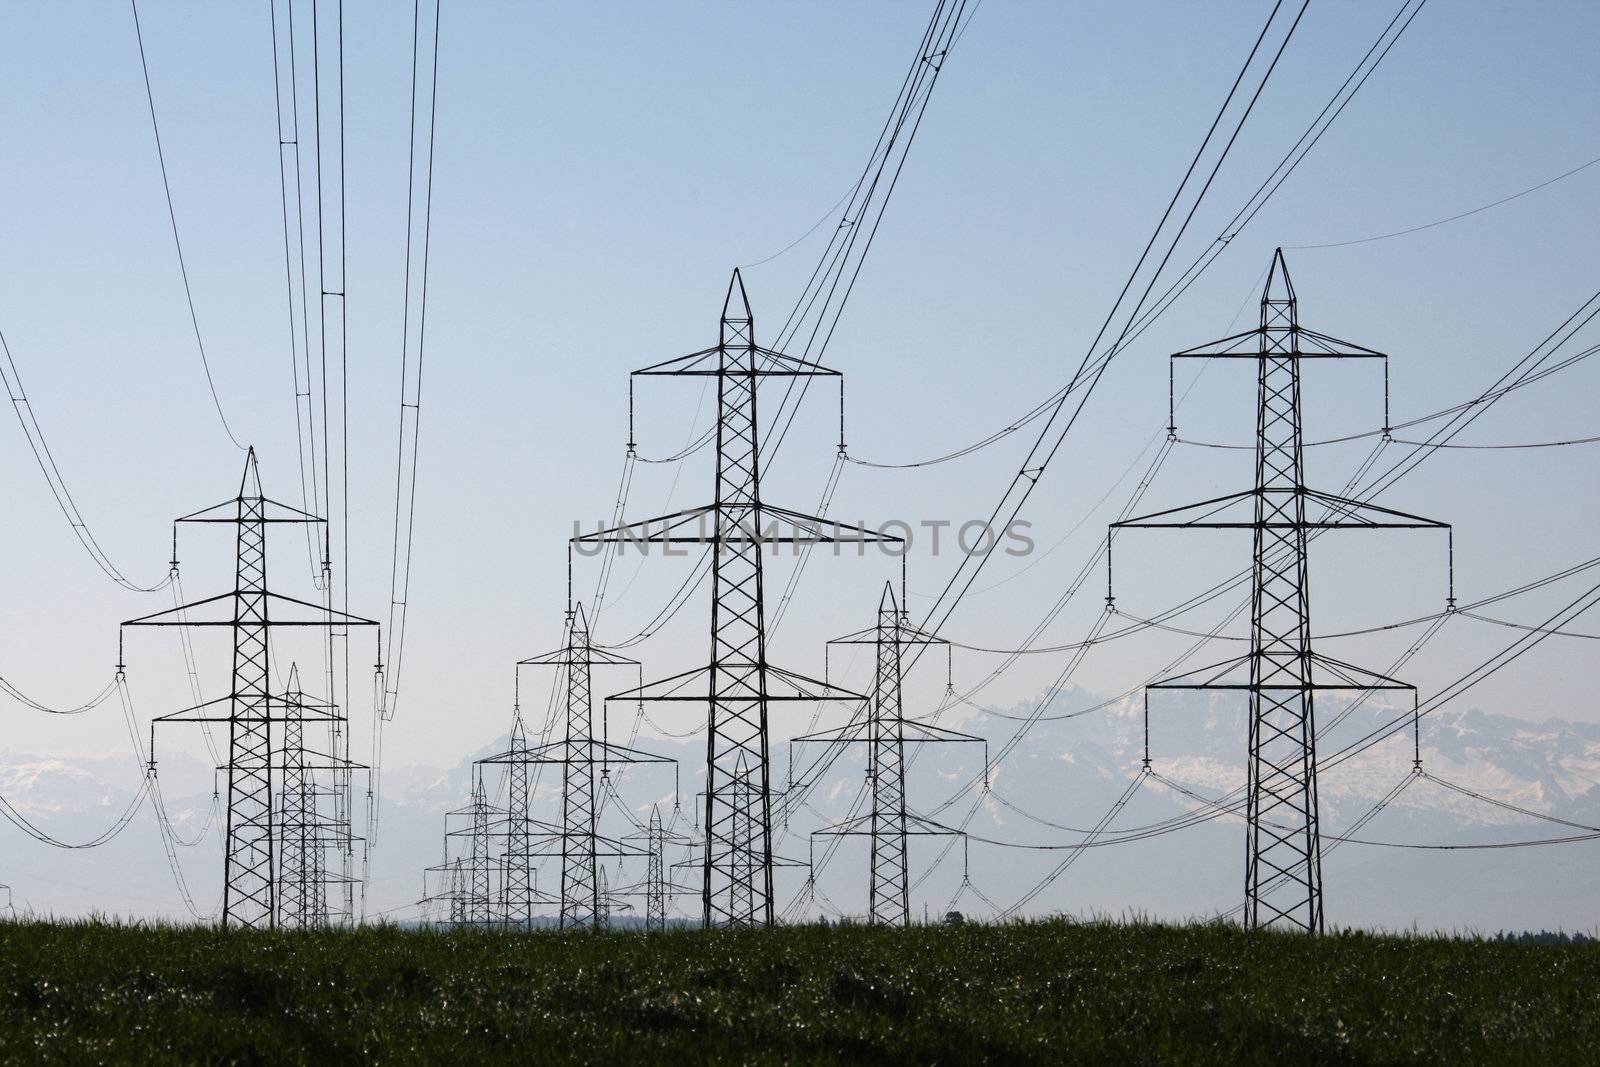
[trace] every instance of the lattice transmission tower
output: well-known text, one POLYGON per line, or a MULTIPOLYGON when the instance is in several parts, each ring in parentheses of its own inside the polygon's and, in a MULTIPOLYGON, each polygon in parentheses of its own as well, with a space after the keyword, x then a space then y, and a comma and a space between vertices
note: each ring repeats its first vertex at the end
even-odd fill
POLYGON ((320 927, 326 923, 327 915, 324 823, 319 811, 317 782, 318 755, 306 747, 302 713, 311 702, 301 688, 297 663, 291 666, 285 697, 286 711, 280 761, 282 787, 278 793, 279 877, 278 924, 290 928, 320 927))
POLYGON ((218 722, 228 726, 227 790, 222 919, 223 926, 272 927, 279 919, 279 869, 276 854, 274 779, 281 776, 281 738, 275 745, 274 724, 316 722, 331 723, 343 714, 331 704, 313 707, 303 698, 293 702, 284 694, 272 694, 269 683, 269 632, 278 627, 327 628, 378 623, 270 591, 267 587, 267 530, 275 524, 323 523, 325 519, 263 497, 255 451, 249 449, 238 493, 228 501, 178 519, 177 523, 226 524, 236 527, 235 589, 127 622, 124 626, 186 626, 230 628, 232 635, 232 683, 226 696, 159 718, 155 722, 218 722))
MULTIPOLYGON (((643 841, 647 857, 646 873, 643 880, 627 887, 614 890, 614 895, 620 896, 645 897, 644 919, 647 932, 665 930, 672 896, 695 891, 691 888, 674 883, 672 879, 674 865, 667 863, 666 850, 668 845, 686 845, 691 843, 690 839, 681 835, 662 822, 658 805, 653 805, 646 825, 623 840, 643 841)), ((675 808, 674 823, 678 816, 675 808)))
POLYGON ((700 703, 709 707, 702 871, 702 916, 705 926, 766 926, 773 922, 772 784, 769 769, 769 705, 774 701, 860 700, 863 696, 776 666, 767 660, 763 552, 766 546, 903 540, 766 504, 761 493, 762 433, 758 408, 759 384, 768 378, 839 377, 837 371, 757 345, 753 317, 741 273, 735 269, 726 292, 717 345, 635 371, 633 376, 711 378, 718 389, 714 503, 573 538, 573 545, 704 544, 711 556, 710 664, 615 695, 615 699, 700 703))
POLYGON ((914 836, 957 835, 962 832, 915 814, 908 807, 905 781, 907 744, 963 742, 983 743, 985 739, 910 719, 904 713, 902 690, 902 652, 906 647, 937 645, 948 647, 948 641, 915 628, 897 604, 891 582, 885 582, 875 626, 832 640, 829 644, 873 646, 875 653, 874 684, 863 716, 841 727, 795 738, 795 742, 860 743, 867 745, 868 812, 814 832, 821 836, 864 836, 870 839, 869 886, 869 921, 875 925, 909 925, 911 917, 908 865, 908 839, 914 836))
MULTIPOLYGON (((1257 364, 1255 485, 1247 490, 1114 523, 1112 528, 1236 529, 1252 531, 1249 649, 1244 655, 1153 683, 1149 690, 1236 690, 1249 695, 1245 925, 1251 928, 1274 926, 1321 933, 1324 923, 1314 697, 1317 691, 1413 690, 1407 683, 1319 654, 1312 646, 1307 544, 1320 531, 1348 529, 1451 529, 1447 524, 1307 487, 1304 474, 1301 365, 1307 359, 1383 359, 1386 354, 1300 327, 1296 297, 1281 249, 1275 251, 1261 299, 1259 325, 1254 329, 1172 355, 1174 359, 1203 358, 1249 359, 1257 364)), ((1149 765, 1147 727, 1145 761, 1149 765)))
POLYGON ((560 928, 599 928, 605 925, 608 904, 600 870, 604 858, 640 854, 639 850, 602 834, 600 822, 602 802, 612 766, 672 763, 668 758, 608 742, 604 702, 596 718, 591 675, 594 667, 638 667, 637 662, 593 645, 583 607, 580 603, 567 615, 563 648, 520 661, 518 667, 533 665, 556 667, 559 671, 557 685, 564 685, 563 730, 561 739, 531 747, 515 736, 509 749, 478 762, 523 769, 540 763, 562 767, 562 820, 554 835, 561 859, 560 928))

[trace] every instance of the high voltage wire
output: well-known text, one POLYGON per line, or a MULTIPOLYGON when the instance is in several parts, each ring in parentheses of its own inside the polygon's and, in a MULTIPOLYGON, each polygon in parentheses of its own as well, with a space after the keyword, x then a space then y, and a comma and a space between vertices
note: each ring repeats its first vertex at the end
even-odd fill
POLYGON ((192 327, 207 383, 218 418, 226 434, 235 447, 243 450, 243 446, 233 432, 224 412, 212 374, 200 328, 191 285, 183 252, 161 137, 139 16, 137 0, 130 0, 144 83, 170 224, 192 327))
MULTIPOLYGON (((1498 399, 1498 396, 1503 395, 1503 392, 1496 393, 1491 390, 1491 393, 1479 398, 1478 399, 1467 404, 1461 406, 1463 410, 1471 410, 1478 407, 1486 402, 1492 403, 1493 399, 1498 399)), ((1431 450, 1426 446, 1437 447, 1443 447, 1435 439, 1434 441, 1422 443, 1422 445, 1414 450, 1413 454, 1427 450, 1431 450)), ((1362 472, 1358 472, 1358 475, 1363 472, 1367 470, 1370 466, 1376 459, 1377 453, 1382 450, 1381 443, 1379 449, 1375 451, 1373 456, 1369 458, 1368 462, 1363 465, 1362 472)), ((1520 384, 1527 384, 1529 379, 1529 375, 1525 374, 1517 381, 1519 382, 1513 384, 1510 388, 1516 388, 1520 384)), ((1559 633, 1566 632, 1557 628, 1544 628, 1546 633, 1559 633)), ((1414 17, 1416 12, 1412 10, 1411 17, 1414 17)), ((1571 361, 1564 365, 1570 365, 1570 362, 1575 362, 1575 359, 1571 361)), ((1393 42, 1391 39, 1389 47, 1392 47, 1393 42)), ((1405 25, 1409 25, 1409 19, 1408 19, 1405 25)), ((1386 54, 1387 52, 1387 47, 1383 53, 1386 54)), ((1570 635, 1573 636, 1586 636, 1584 635, 1570 635)), ((1537 368, 1539 364, 1535 364, 1535 368, 1537 368)), ((1573 332, 1576 333, 1576 328, 1574 328, 1573 332)), ((1549 373, 1549 371, 1546 371, 1542 373, 1549 373)), ((1402 13, 1404 12, 1404 8, 1402 8, 1402 13)), ((1568 338, 1572 335, 1569 333, 1568 338)), ((1564 337, 1563 342, 1567 339, 1564 337)), ((1435 435, 1436 439, 1439 435, 1435 435)), ((1391 480, 1388 484, 1392 484, 1391 480)), ((1370 69, 1367 73, 1370 74, 1370 69)), ((1549 353, 1548 355, 1544 358, 1548 358, 1549 353)), ((1575 313, 1574 318, 1577 317, 1575 313)), ((1581 326, 1583 323, 1578 324, 1581 326)), ((1580 357, 1576 357, 1581 359, 1581 354, 1580 357)), ((1570 318, 1568 321, 1571 322, 1570 318)), ((1543 360, 1540 361, 1542 364, 1543 360)), ((1554 335, 1552 333, 1552 338, 1554 335)), ((1504 381, 1504 378, 1501 379, 1504 381)), ((1365 80, 1363 77, 1363 81, 1365 80)), ((1475 415, 1472 417, 1476 417, 1475 415)), ((1342 111, 1342 105, 1341 108, 1342 111)))
POLYGON ((136 592, 154 592, 165 588, 172 580, 172 575, 155 584, 141 585, 128 580, 103 550, 80 510, 62 475, 37 419, 33 406, 23 388, 22 382, 4 333, 0 331, 0 352, 4 358, 0 369, 8 394, 33 456, 57 504, 76 538, 100 570, 109 578, 124 588, 136 592))
MULTIPOLYGON (((1530 364, 1530 360, 1548 345, 1559 334, 1588 308, 1600 294, 1596 294, 1595 298, 1592 298, 1583 305, 1559 327, 1538 344, 1533 350, 1514 365, 1513 370, 1504 375, 1488 390, 1479 397, 1485 404, 1481 407, 1477 401, 1457 406, 1462 413, 1472 412, 1471 417, 1457 422, 1444 437, 1445 440, 1464 429, 1468 424, 1485 410, 1487 406, 1510 392, 1521 383, 1534 376, 1544 374, 1541 365, 1558 351, 1560 347, 1575 334, 1577 329, 1588 322, 1594 313, 1583 319, 1547 352, 1541 357, 1530 364), (1509 385, 1504 384, 1517 368, 1523 368, 1516 378, 1511 378, 1509 385)), ((1489 602, 1497 600, 1542 586, 1550 581, 1569 576, 1587 568, 1590 564, 1586 563, 1567 568, 1553 575, 1526 583, 1516 589, 1485 599, 1489 602)), ((1232 579, 1213 588, 1210 592, 1191 599, 1189 605, 1209 600, 1235 586, 1248 577, 1248 572, 1243 572, 1232 579)), ((1383 450, 1384 442, 1380 442, 1378 446, 1360 469, 1357 476, 1347 484, 1346 490, 1351 491, 1362 473, 1370 469, 1377 457, 1383 450)), ((1453 613, 1447 612, 1441 617, 1436 625, 1415 644, 1401 660, 1407 659, 1419 649, 1421 644, 1438 632, 1438 626, 1453 613)), ((1202 642, 1215 636, 1217 630, 1226 625, 1243 611, 1243 604, 1227 618, 1223 620, 1207 638, 1202 638, 1202 642)), ((1534 632, 1538 633, 1542 636, 1548 636, 1565 631, 1558 627, 1547 627, 1535 628, 1534 632)), ((1324 728, 1331 729, 1344 720, 1358 704, 1354 704, 1342 714, 1324 728)), ((1047 706, 1056 693, 1060 691, 1060 683, 1052 687, 1044 702, 1036 712, 1047 706)), ((1182 657, 1170 664, 1164 673, 1173 669, 1196 650, 1197 645, 1182 657)), ((1419 448, 1413 448, 1411 455, 1419 455, 1424 459, 1428 453, 1419 448)), ((1179 611, 1187 610, 1187 604, 1164 614, 1169 617, 1179 611)), ((1396 720, 1396 729, 1403 728, 1406 720, 1404 718, 1396 720)), ((1036 715, 1024 721, 1029 724, 1041 720, 1036 715)), ((1098 710, 1099 707, 1108 706, 1116 701, 1108 701, 1092 710, 1098 710)), ((1399 666, 1398 662, 1388 673, 1392 673, 1399 666)), ((947 806, 962 794, 958 793, 947 806)), ((1482 606, 1483 601, 1471 606, 1482 606)), ((1405 470, 1414 469, 1414 464, 1405 470)), ((1073 717, 1084 713, 1074 713, 1073 717)), ((1571 365, 1568 360, 1565 365, 1571 365)), ((1026 730, 1026 725, 1021 729, 1026 730)), ((1367 698, 1362 696, 1363 701, 1367 698)))
MULTIPOLYGON (((292 0, 285 0, 285 47, 279 48, 278 0, 270 0, 269 8, 274 74, 274 95, 288 321, 302 510, 321 515, 323 506, 315 402, 310 361, 308 275, 306 257, 304 186, 300 138, 298 53, 292 0), (294 185, 291 210, 290 174, 294 185)), ((309 564, 315 580, 321 582, 314 534, 309 525, 305 530, 309 564)), ((317 180, 318 230, 322 230, 320 174, 317 180)))
POLYGON ((1480 206, 1434 221, 1378 235, 1334 242, 1288 246, 1287 250, 1313 250, 1345 247, 1381 241, 1412 234, 1445 225, 1492 209, 1514 201, 1568 178, 1600 162, 1600 156, 1521 191, 1480 206))
POLYGON ((382 717, 393 717, 403 661, 414 530, 423 361, 425 347, 427 294, 437 107, 439 30, 442 11, 442 0, 433 0, 430 57, 422 56, 422 2, 415 0, 413 9, 410 117, 410 153, 408 162, 407 211, 399 417, 396 456, 396 483, 390 585, 390 609, 387 629, 390 641, 382 717), (425 78, 426 149, 419 134, 419 92, 425 78))
MULTIPOLYGON (((1504 395, 1504 392, 1509 392, 1509 389, 1514 389, 1520 384, 1524 384, 1534 377, 1529 373, 1524 373, 1522 378, 1518 378, 1518 381, 1513 384, 1508 389, 1496 390, 1492 389, 1486 394, 1482 397, 1478 398, 1472 402, 1467 403, 1467 405, 1459 405, 1462 411, 1474 410, 1474 408, 1480 408, 1480 412, 1481 410, 1480 405, 1486 405, 1486 403, 1491 403, 1502 395, 1504 395)), ((1368 462, 1370 465, 1376 458, 1376 451, 1374 451, 1374 456, 1368 462)), ((1051 693, 1054 693, 1054 691, 1058 691, 1058 689, 1055 688, 1051 689, 1051 693)), ((1538 363, 1534 363, 1534 368, 1538 368, 1538 363)), ((1416 14, 1415 10, 1411 15, 1414 19, 1414 14, 1416 14)), ((1501 379, 1502 382, 1506 381, 1506 377, 1501 379)), ((1575 313, 1573 318, 1579 317, 1575 313)), ((1552 339, 1556 335, 1552 332, 1552 339)), ((1390 41, 1390 46, 1395 42, 1390 41)), ((1573 333, 1576 333, 1576 328, 1574 328, 1573 333)), ((1569 324, 1571 322, 1571 318, 1568 321, 1569 324)), ((1555 331, 1555 333, 1560 333, 1560 331, 1555 331)), ((1568 338, 1570 338, 1571 334, 1568 334, 1568 338)), ((1549 371, 1544 371, 1544 373, 1549 373, 1549 371)), ((1410 18, 1406 23, 1410 22, 1410 18)), ((1552 350, 1552 354, 1554 354, 1554 350, 1552 350)), ((1551 354, 1547 354, 1547 358, 1551 354)), ((1523 363, 1527 362, 1523 359, 1523 363)), ((1569 361, 1566 365, 1570 365, 1569 361)), ((1382 451, 1380 447, 1378 451, 1382 451)), ((1362 467, 1365 469, 1366 465, 1362 467)), ((1585 319, 1584 322, 1588 322, 1585 319)), ((1580 322, 1579 325, 1583 325, 1580 322)), ((1421 451, 1420 449, 1415 451, 1421 451)), ((1538 349, 1535 350, 1538 352, 1538 349)), ((1542 345, 1538 347, 1542 347, 1542 345)), ((1530 356, 1534 354, 1530 354, 1530 356)), ((1370 72, 1367 73, 1370 74, 1370 72)), ((1549 339, 1546 340, 1549 341, 1549 339)), ((1562 340, 1565 341, 1565 339, 1562 340)))
MULTIPOLYGON (((1065 436, 1065 431, 1077 420, 1074 412, 1052 446, 1044 447, 1069 397, 1078 390, 1083 392, 1078 412, 1118 349, 1114 345, 1107 357, 1099 360, 1097 369, 1091 369, 1098 346, 1134 285, 1189 185, 1262 48, 1278 17, 1283 2, 1279 0, 1270 12, 1209 127, 1151 235, 1073 377, 1057 395, 1050 418, 1019 473, 1014 477, 1004 496, 990 517, 990 529, 999 528, 994 521, 1020 491, 1007 522, 1020 510, 1065 436)), ((1172 253, 1220 168, 1288 44, 1309 3, 1303 3, 1289 28, 1278 43, 1276 51, 1239 118, 1234 123, 1233 132, 1220 152, 1205 183, 1194 200, 1184 221, 1171 241, 1161 263, 1165 263, 1172 253)), ((984 551, 977 556, 965 558, 927 614, 924 630, 936 634, 950 614, 945 610, 943 619, 935 619, 946 599, 961 581, 970 559, 987 560, 989 553, 984 551)), ((827 746, 813 764, 822 768, 839 754, 835 746, 827 746)), ((1150 278, 1145 290, 1146 297, 1161 274, 1159 266, 1150 278)), ((976 576, 975 569, 954 599, 959 600, 976 576)), ((922 652, 919 648, 912 653, 913 665, 922 652)), ((1140 307, 1136 306, 1133 314, 1137 315, 1140 307)), ((1103 617, 1097 628, 1105 622, 1103 617)))
MULTIPOLYGON (((863 170, 848 194, 845 213, 773 344, 780 349, 799 332, 816 307, 815 323, 801 357, 820 359, 854 287, 931 96, 932 89, 954 43, 970 20, 964 1, 937 0, 893 105, 863 170), (898 152, 898 162, 891 180, 882 182, 898 152), (866 228, 868 237, 856 253, 856 239, 866 228), (869 212, 876 212, 871 228, 861 226, 869 212), (840 292, 837 286, 848 270, 850 283, 840 292), (831 315, 832 323, 824 334, 820 324, 831 315)), ((804 382, 797 398, 790 381, 771 424, 782 427, 775 440, 763 440, 762 456, 772 455, 783 440, 809 384, 804 382)), ((714 425, 668 458, 652 459, 637 455, 630 436, 628 459, 651 463, 678 462, 699 451, 714 438, 714 425)), ((697 579, 686 581, 673 598, 682 597, 666 618, 670 620, 709 574, 709 569, 697 579)), ((637 643, 660 628, 653 624, 612 648, 637 643)), ((596 603, 604 602, 604 585, 597 585, 596 603)), ((603 568, 601 578, 609 578, 609 569, 603 568)), ((632 484, 625 470, 623 485, 632 484)))
MULTIPOLYGON (((1405 0, 1379 36, 1291 148, 1213 240, 1144 313, 1134 318, 1132 330, 1120 346, 1114 346, 1100 358, 1110 360, 1120 348, 1140 336, 1206 271, 1261 210, 1300 164, 1357 94, 1421 10, 1427 0, 1405 0)), ((910 468, 942 463, 968 455, 1011 435, 1060 403, 1072 392, 1074 385, 1070 383, 1009 425, 971 444, 926 460, 900 463, 873 463, 851 460, 867 467, 910 468)))

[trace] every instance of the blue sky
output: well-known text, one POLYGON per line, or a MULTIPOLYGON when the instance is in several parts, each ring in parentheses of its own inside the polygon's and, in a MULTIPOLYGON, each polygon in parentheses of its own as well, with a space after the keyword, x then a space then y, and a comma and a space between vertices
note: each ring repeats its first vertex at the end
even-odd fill
MULTIPOLYGON (((497 4, 447 2, 442 33, 434 237, 412 617, 403 706, 387 740, 394 761, 451 763, 507 724, 512 660, 558 643, 568 533, 610 515, 626 432, 626 372, 712 342, 728 270, 781 250, 827 212, 860 171, 927 14, 926 4, 497 4)), ((1263 19, 1265 4, 1051 4, 985 0, 949 61, 877 243, 826 360, 847 376, 853 454, 900 462, 946 451, 1004 425, 1064 381, 1083 353, 1263 19)), ((67 479, 109 553, 138 581, 164 573, 171 517, 231 495, 241 462, 210 408, 176 271, 129 11, 119 3, 0 6, 4 208, 0 210, 0 322, 67 479)), ((1343 241, 1422 224, 1518 191, 1600 155, 1594 5, 1430 4, 1323 143, 1214 268, 1111 371, 1027 513, 1042 548, 1083 524, 1044 560, 997 560, 951 625, 953 637, 999 647, 1023 636, 1095 546, 1129 484, 1090 514, 1165 422, 1167 352, 1225 334, 1257 288, 1272 248, 1343 241)), ((294 500, 296 473, 267 6, 145 2, 140 10, 195 299, 222 402, 241 437, 257 445, 269 494, 294 500)), ((1391 352, 1396 418, 1456 404, 1485 386, 1593 291, 1599 166, 1493 211, 1405 238, 1289 254, 1306 325, 1391 352)), ((382 616, 387 602, 404 217, 410 8, 353 0, 347 5, 354 610, 382 616)), ((13 423, 0 476, 7 512, 0 674, 44 701, 74 702, 99 688, 116 656, 116 622, 165 605, 109 586, 72 540, 13 423)), ((1490 593, 1593 555, 1596 489, 1592 448, 1439 455, 1383 500, 1457 523, 1457 588, 1464 598, 1490 593)), ((1394 12, 1389 3, 1315 3, 1195 226, 1206 242, 1306 124, 1394 12)), ((1443 596, 1441 546, 1423 534, 1357 535, 1316 549, 1313 594, 1320 630, 1348 629, 1437 611, 1443 596)), ((843 519, 960 519, 987 514, 1031 439, 1027 431, 961 462, 912 472, 847 468, 833 511, 843 519)), ((1226 534, 1146 534, 1118 545, 1118 592, 1128 612, 1149 615, 1245 564, 1249 545, 1226 534)), ((778 661, 816 672, 824 638, 866 626, 892 564, 816 559, 773 648, 778 661)), ((1589 642, 1553 639, 1473 697, 1509 714, 1594 720, 1589 642)), ((1587 363, 1507 400, 1469 432, 1477 442, 1522 442, 1591 435, 1597 369, 1587 363)), ((810 510, 833 458, 832 400, 814 400, 769 474, 767 499, 810 510)), ((1371 369, 1341 365, 1307 371, 1308 434, 1319 437, 1375 427, 1380 383, 1371 369)), ((1178 420, 1186 436, 1245 442, 1254 422, 1249 372, 1209 369, 1178 420)), ((1149 495, 1155 508, 1247 485, 1248 453, 1180 449, 1149 495)), ((821 251, 821 233, 747 274, 759 336, 771 336, 821 251)), ((128 651, 142 718, 185 702, 180 656, 171 636, 140 635, 128 651)), ((16 713, 4 744, 29 751, 104 752, 124 744, 109 718, 65 722, 16 713)), ((639 390, 641 451, 672 452, 694 429, 695 385, 649 382, 639 390)), ((607 610, 599 637, 616 640, 642 626, 682 578, 686 563, 650 560, 607 610)), ((700 456, 681 469, 640 467, 628 512, 636 517, 708 499, 712 473, 700 456)), ((1076 680, 1101 693, 1131 687, 1178 645, 1157 635, 1096 651, 1076 680)), ((1426 693, 1509 639, 1511 632, 1464 625, 1407 669, 1426 693)), ((703 597, 639 651, 649 674, 671 674, 704 658, 703 597)), ((185 586, 192 597, 228 587, 230 547, 199 533, 184 541, 185 586)), ((1061 661, 1037 656, 985 694, 999 705, 1026 697, 1052 678, 1061 661)), ((1311 480, 1335 489, 1365 454, 1361 445, 1311 450, 1311 480)), ((274 543, 274 584, 301 596, 311 589, 303 555, 287 537, 274 543)), ((1339 655, 1383 668, 1404 645, 1394 634, 1347 643, 1339 655)), ((1092 590, 1050 630, 1050 644, 1078 639, 1102 605, 1092 590)), ((912 593, 936 592, 955 561, 912 555, 912 593)), ((207 687, 223 684, 226 651, 201 645, 207 687)), ((1525 622, 1541 617, 1536 597, 1503 612, 1525 622)), ((984 662, 973 654, 955 668, 975 679, 984 662)))

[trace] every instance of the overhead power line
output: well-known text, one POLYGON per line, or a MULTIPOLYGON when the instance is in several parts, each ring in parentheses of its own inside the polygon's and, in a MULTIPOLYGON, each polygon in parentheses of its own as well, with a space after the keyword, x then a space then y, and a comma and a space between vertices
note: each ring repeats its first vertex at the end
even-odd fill
POLYGON ((1288 246, 1290 250, 1312 250, 1345 247, 1375 242, 1412 234, 1441 226, 1473 216, 1514 201, 1568 178, 1600 162, 1599 156, 1578 166, 1521 191, 1469 210, 1427 223, 1373 236, 1334 242, 1288 246))
POLYGON ((155 592, 167 587, 174 580, 172 570, 162 581, 149 585, 135 583, 126 578, 104 551, 82 514, 63 476, 39 424, 32 405, 23 388, 22 381, 4 334, 0 331, 0 353, 4 357, 0 369, 9 397, 35 460, 51 492, 74 535, 99 569, 108 577, 122 587, 134 592, 155 592))
POLYGON ((211 370, 200 328, 191 284, 182 247, 154 99, 148 62, 143 40, 137 0, 130 0, 145 88, 169 219, 192 327, 205 376, 218 418, 226 434, 235 447, 243 450, 244 446, 234 434, 224 412, 211 370))

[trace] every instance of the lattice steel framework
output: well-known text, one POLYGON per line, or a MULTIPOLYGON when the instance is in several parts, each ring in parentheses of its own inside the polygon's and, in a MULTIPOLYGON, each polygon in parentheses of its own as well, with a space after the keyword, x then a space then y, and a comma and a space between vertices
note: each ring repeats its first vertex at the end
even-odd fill
POLYGON ((665 860, 665 838, 658 808, 653 805, 647 827, 647 845, 648 857, 646 881, 646 931, 661 931, 665 929, 667 910, 667 882, 665 860))
MULTIPOLYGON (((516 760, 506 765, 508 806, 502 889, 502 916, 507 923, 531 930, 537 896, 530 829, 529 786, 529 764, 524 760, 516 760)), ((515 713, 509 740, 511 752, 527 750, 525 726, 519 710, 515 713)))
POLYGON ((618 695, 616 699, 699 702, 708 706, 707 755, 702 872, 702 915, 705 926, 765 926, 773 921, 772 786, 769 771, 769 706, 772 701, 862 697, 776 667, 767 660, 763 554, 764 545, 901 540, 766 504, 761 495, 761 432, 758 407, 759 383, 766 378, 838 377, 837 371, 757 345, 753 317, 740 271, 734 271, 724 300, 717 345, 636 371, 634 375, 715 378, 717 389, 715 503, 574 538, 574 544, 705 544, 711 554, 710 664, 618 695))
POLYGON ((468 924, 468 903, 467 884, 463 869, 462 860, 458 858, 451 869, 449 893, 449 921, 452 926, 458 927, 468 924))
POLYGON ((279 861, 279 924, 291 928, 303 928, 323 925, 325 914, 319 866, 319 824, 314 776, 304 743, 304 729, 299 713, 304 706, 297 665, 292 665, 286 689, 286 718, 282 751, 282 777, 279 861))
POLYGON ((476 766, 470 808, 470 848, 468 860, 468 886, 466 923, 485 926, 494 920, 492 907, 489 840, 490 834, 490 812, 481 771, 476 766))
POLYGON ((909 925, 911 917, 909 894, 908 847, 909 837, 954 834, 962 832, 914 814, 908 807, 905 776, 907 743, 983 742, 982 738, 909 719, 904 715, 902 685, 902 649, 919 645, 949 645, 944 639, 922 632, 911 624, 896 602, 892 584, 885 582, 874 627, 828 642, 832 644, 869 644, 875 649, 875 672, 872 693, 863 716, 838 729, 797 737, 795 742, 860 743, 867 745, 869 809, 865 814, 814 832, 824 836, 867 836, 870 840, 869 885, 869 921, 875 925, 909 925))
POLYGON ((313 719, 326 723, 337 713, 333 710, 290 709, 283 697, 269 694, 269 632, 274 626, 323 627, 378 624, 267 590, 267 528, 279 523, 321 523, 326 520, 263 497, 254 448, 248 451, 238 494, 229 501, 178 519, 179 523, 232 524, 236 529, 236 577, 235 590, 126 622, 125 626, 197 626, 230 628, 233 636, 232 683, 229 695, 155 720, 226 723, 228 727, 227 804, 222 921, 225 926, 270 927, 278 922, 278 872, 275 862, 273 779, 275 768, 272 724, 313 719), (226 714, 211 714, 225 704, 226 714))
POLYGON ((1212 689, 1245 691, 1249 701, 1245 923, 1250 928, 1273 926, 1319 933, 1324 927, 1314 696, 1317 690, 1414 689, 1402 682, 1319 654, 1312 649, 1307 544, 1313 532, 1332 529, 1449 528, 1447 524, 1308 488, 1304 476, 1301 363, 1305 359, 1388 358, 1382 353, 1300 327, 1295 292, 1280 248, 1275 252, 1260 303, 1258 328, 1175 354, 1173 358, 1249 358, 1257 363, 1256 477, 1253 489, 1120 522, 1116 528, 1247 529, 1253 531, 1250 648, 1245 656, 1154 683, 1150 689, 1212 689))
POLYGON ((602 834, 600 818, 605 781, 612 766, 674 762, 669 758, 610 743, 606 736, 604 706, 600 708, 598 737, 591 676, 594 667, 638 667, 637 662, 593 646, 582 604, 569 613, 565 626, 566 639, 561 649, 522 660, 517 666, 534 665, 557 667, 559 684, 564 687, 564 731, 561 740, 532 747, 514 736, 510 749, 478 762, 520 768, 526 782, 526 768, 533 764, 554 764, 562 766, 562 821, 555 834, 561 860, 560 925, 563 929, 603 926, 604 894, 599 876, 602 858, 639 854, 639 850, 602 834))

